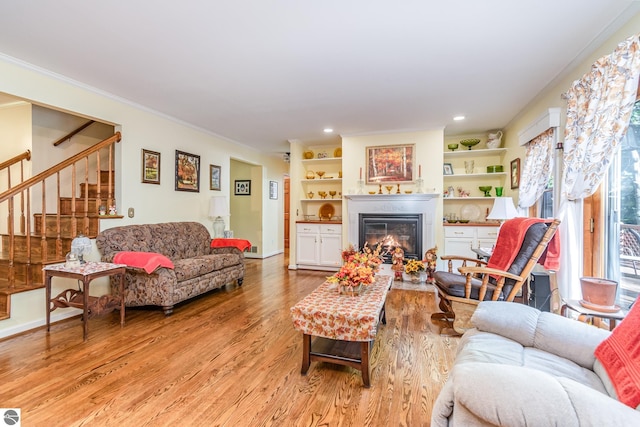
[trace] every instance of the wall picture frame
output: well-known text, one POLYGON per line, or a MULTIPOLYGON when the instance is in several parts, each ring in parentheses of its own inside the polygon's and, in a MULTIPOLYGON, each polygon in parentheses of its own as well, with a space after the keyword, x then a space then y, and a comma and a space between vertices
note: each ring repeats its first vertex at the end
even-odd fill
POLYGON ((142 149, 142 183, 156 184, 158 185, 160 184, 160 180, 161 154, 158 152, 142 149))
POLYGON ((182 191, 199 192, 200 184, 200 156, 198 155, 187 153, 176 149, 175 154, 175 191, 182 191))
POLYGON ((444 163, 443 166, 443 174, 446 175, 452 175, 454 174, 452 164, 450 163, 444 163))
POLYGON ((511 189, 517 189, 519 188, 520 178, 520 158, 515 158, 517 159, 512 160, 510 164, 511 185, 511 189))
POLYGON ((278 198, 278 182, 276 181, 270 181, 269 184, 269 198, 273 200, 279 199, 278 198))
POLYGON ((366 184, 379 184, 383 183, 396 184, 413 182, 413 172, 415 161, 415 144, 407 144, 403 145, 396 145, 374 146, 366 147, 366 184))
POLYGON ((220 191, 221 189, 221 166, 214 165, 210 165, 210 190, 220 191))
POLYGON ((251 180, 235 180, 234 183, 234 195, 244 196, 248 196, 251 195, 251 180))

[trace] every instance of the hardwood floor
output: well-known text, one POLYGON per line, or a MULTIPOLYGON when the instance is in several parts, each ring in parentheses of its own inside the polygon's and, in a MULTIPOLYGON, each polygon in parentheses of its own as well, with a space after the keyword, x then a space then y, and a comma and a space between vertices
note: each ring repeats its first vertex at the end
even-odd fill
POLYGON ((313 362, 307 376, 300 375, 302 356, 302 335, 292 327, 289 308, 320 284, 327 272, 286 270, 284 255, 261 260, 247 260, 247 273, 242 287, 232 285, 176 307, 173 315, 165 318, 161 309, 127 309, 125 328, 120 328, 118 312, 89 320, 89 341, 82 342, 82 324, 78 317, 52 324, 50 335, 43 328, 0 341, 0 406, 21 408, 23 426, 157 426, 178 425, 213 426, 429 426, 432 405, 449 371, 459 338, 440 336, 438 327, 429 321, 436 306, 434 292, 413 290, 408 286, 390 291, 387 301, 387 324, 380 327, 372 353, 371 388, 363 388, 360 372, 352 368, 313 362))

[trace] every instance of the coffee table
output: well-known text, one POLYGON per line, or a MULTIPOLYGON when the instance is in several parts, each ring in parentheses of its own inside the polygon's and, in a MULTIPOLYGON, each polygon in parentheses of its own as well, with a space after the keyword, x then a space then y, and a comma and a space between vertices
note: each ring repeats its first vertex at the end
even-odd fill
POLYGON ((377 275, 372 284, 364 289, 360 295, 354 296, 340 294, 335 284, 325 282, 290 309, 295 329, 300 330, 303 334, 303 357, 301 374, 306 375, 312 361, 323 361, 353 367, 361 371, 364 387, 370 387, 369 355, 377 333, 379 322, 386 323, 385 312, 385 300, 392 283, 392 276, 377 275))

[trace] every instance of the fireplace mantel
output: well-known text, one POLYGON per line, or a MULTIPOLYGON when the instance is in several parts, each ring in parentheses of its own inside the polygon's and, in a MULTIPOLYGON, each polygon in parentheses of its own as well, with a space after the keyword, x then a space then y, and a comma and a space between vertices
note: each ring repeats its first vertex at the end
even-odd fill
POLYGON ((422 214, 423 218, 423 233, 422 248, 430 248, 435 246, 436 224, 442 221, 436 221, 435 217, 438 200, 441 194, 435 193, 417 193, 415 194, 382 194, 344 195, 347 203, 348 237, 349 242, 357 246, 359 241, 359 215, 363 213, 383 213, 392 214, 396 213, 401 214, 413 213, 422 214))

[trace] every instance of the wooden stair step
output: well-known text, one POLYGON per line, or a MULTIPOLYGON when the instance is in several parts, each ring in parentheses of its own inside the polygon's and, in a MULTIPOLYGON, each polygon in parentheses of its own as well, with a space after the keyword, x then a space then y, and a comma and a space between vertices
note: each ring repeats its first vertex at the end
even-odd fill
MULTIPOLYGON (((83 214, 87 212, 91 214, 99 214, 99 206, 102 205, 106 207, 108 202, 106 198, 102 197, 99 203, 97 198, 93 197, 90 197, 87 199, 88 209, 85 209, 85 201, 84 197, 76 197, 75 202, 75 214, 83 214)), ((74 205, 72 197, 60 197, 60 211, 62 215, 70 215, 73 213, 73 209, 72 209, 74 205)))
MULTIPOLYGON (((86 217, 88 220, 88 231, 84 227, 84 216, 78 216, 74 217, 70 215, 60 215, 60 235, 66 237, 75 237, 81 233, 91 238, 95 238, 99 232, 99 224, 100 216, 91 214, 86 217), (73 235, 72 230, 74 222, 75 222, 77 232, 73 235)), ((46 236, 49 237, 57 237, 57 214, 47 214, 45 218, 46 236)), ((34 233, 41 235, 42 233, 42 214, 34 214, 34 233)))
MULTIPOLYGON (((44 275, 42 269, 45 265, 58 263, 66 261, 64 257, 62 259, 58 258, 50 259, 44 261, 38 257, 32 257, 31 262, 27 263, 26 259, 18 258, 14 258, 13 262, 14 272, 14 281, 29 285, 40 285, 44 284, 44 275)), ((10 275, 10 260, 6 257, 0 257, 0 277, 9 279, 10 275)))
MULTIPOLYGON (((27 236, 23 234, 16 234, 14 237, 14 257, 26 258, 27 252, 27 236)), ((40 258, 42 253, 42 235, 31 234, 30 238, 31 248, 31 254, 40 258)), ((48 258, 56 257, 57 237, 46 237, 46 246, 48 258)), ((0 256, 9 257, 10 241, 10 236, 4 233, 1 237, 2 250, 0 252, 0 256)), ((61 237, 60 241, 61 245, 61 253, 64 255, 69 252, 71 247, 72 237, 61 237)))
MULTIPOLYGON (((87 187, 88 197, 93 198, 98 198, 98 185, 93 183, 80 183, 80 194, 76 197, 84 197, 85 193, 85 187, 87 187)), ((114 187, 112 184, 110 187, 108 183, 101 183, 100 188, 100 198, 106 199, 109 195, 109 189, 111 192, 111 196, 113 199, 114 187)))

